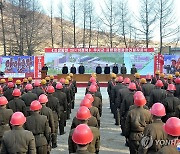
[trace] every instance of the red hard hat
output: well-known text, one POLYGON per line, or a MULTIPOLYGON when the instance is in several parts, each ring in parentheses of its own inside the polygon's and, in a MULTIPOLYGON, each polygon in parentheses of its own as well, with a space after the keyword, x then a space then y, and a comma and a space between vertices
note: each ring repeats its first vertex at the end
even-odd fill
POLYGON ((161 103, 156 103, 154 104, 153 104, 152 108, 150 110, 151 114, 159 117, 162 117, 166 115, 166 113, 164 105, 161 103))
POLYGON ((25 87, 26 90, 30 91, 34 88, 33 87, 31 84, 27 84, 25 87))
POLYGON ((56 85, 56 89, 63 89, 63 85, 61 83, 57 83, 56 85))
POLYGON ((26 122, 26 118, 22 112, 15 112, 12 116, 10 122, 12 125, 17 126, 22 125, 26 122))
POLYGON ((96 82, 96 78, 95 77, 91 77, 90 80, 91 84, 93 82, 96 82))
POLYGON ((123 82, 125 84, 129 84, 131 82, 130 78, 126 77, 123 82))
POLYGON ((177 137, 180 136, 180 119, 176 117, 172 117, 170 118, 166 121, 166 122, 163 127, 165 132, 170 135, 173 136, 177 137))
POLYGON ((164 86, 162 81, 160 80, 158 80, 155 85, 155 86, 159 87, 163 87, 164 86))
POLYGON ((92 94, 93 93, 97 92, 97 87, 93 85, 92 84, 89 88, 89 90, 92 94))
POLYGON ((117 79, 118 82, 122 83, 123 81, 123 77, 121 76, 120 75, 117 79))
POLYGON ((175 79, 175 83, 178 84, 180 84, 180 77, 179 77, 175 79))
POLYGON ((14 83, 12 82, 8 82, 8 88, 14 88, 14 83))
POLYGON ((39 97, 38 101, 42 104, 49 102, 48 101, 48 99, 46 95, 45 94, 41 94, 39 97))
POLYGON ((54 87, 52 86, 48 86, 46 91, 48 92, 46 93, 54 93, 55 91, 54 87))
POLYGON ((36 87, 39 87, 40 86, 40 82, 36 80, 34 83, 35 88, 36 87))
POLYGON ((91 108, 92 107, 92 103, 90 99, 86 98, 85 98, 81 101, 80 106, 84 106, 88 108, 91 108))
POLYGON ((136 84, 133 82, 131 82, 128 87, 128 88, 132 90, 136 90, 136 84))
POLYGON ((90 128, 85 124, 81 124, 77 126, 74 131, 72 137, 72 141, 73 139, 74 143, 81 145, 86 145, 90 143, 91 141, 92 143, 93 138, 93 134, 90 128))
POLYGON ((62 78, 58 81, 62 84, 66 83, 65 82, 65 79, 63 78, 62 78))
POLYGON ((146 98, 145 98, 143 93, 140 91, 138 91, 134 94, 133 98, 134 96, 134 104, 137 106, 144 106, 146 103, 146 98))
POLYGON ((12 95, 15 96, 21 96, 21 92, 20 89, 14 89, 12 95))
POLYGON ((41 109, 42 107, 42 106, 39 101, 35 100, 31 102, 30 109, 32 111, 37 111, 41 109))
POLYGON ((152 78, 153 77, 149 74, 147 74, 146 77, 147 80, 151 80, 152 78))
POLYGON ((80 120, 88 120, 91 116, 90 110, 86 107, 85 106, 81 106, 78 110, 76 116, 77 119, 80 120))
POLYGON ((87 98, 91 101, 91 104, 94 100, 94 97, 90 94, 86 94, 84 98, 84 99, 87 98))
POLYGON ((175 85, 173 84, 168 84, 168 86, 167 90, 170 91, 175 91, 176 89, 175 85))
POLYGON ((8 104, 8 102, 6 98, 7 97, 1 96, 0 99, 0 106, 2 106, 8 104))

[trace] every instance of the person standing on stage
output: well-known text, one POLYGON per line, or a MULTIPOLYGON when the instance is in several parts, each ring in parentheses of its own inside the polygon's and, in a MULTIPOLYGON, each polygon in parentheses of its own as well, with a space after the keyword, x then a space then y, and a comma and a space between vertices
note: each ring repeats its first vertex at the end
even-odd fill
POLYGON ((68 68, 65 63, 62 69, 62 74, 68 74, 68 68))
POLYGON ((110 68, 107 63, 104 69, 104 74, 110 74, 110 68))
MULTIPOLYGON (((41 71, 47 71, 48 73, 48 68, 46 64, 43 65, 45 66, 43 66, 41 71)), ((47 73, 46 74, 47 76, 47 73)))
POLYGON ((125 64, 124 62, 121 68, 121 74, 127 74, 127 70, 125 66, 125 64))
POLYGON ((101 74, 102 72, 102 68, 99 63, 98 66, 96 68, 96 74, 101 74))
POLYGON ((75 74, 76 74, 76 68, 73 63, 72 66, 70 69, 70 73, 75 74))
POLYGON ((44 64, 44 67, 43 65, 42 70, 44 70, 48 71, 48 68, 46 64, 44 64))
POLYGON ((131 70, 131 74, 133 74, 137 73, 137 67, 136 69, 135 64, 133 64, 131 70))
POLYGON ((112 70, 113 73, 118 74, 118 70, 119 72, 117 64, 115 63, 112 70))
POLYGON ((83 63, 81 63, 78 70, 79 72, 79 74, 84 74, 85 72, 85 66, 84 68, 83 63))

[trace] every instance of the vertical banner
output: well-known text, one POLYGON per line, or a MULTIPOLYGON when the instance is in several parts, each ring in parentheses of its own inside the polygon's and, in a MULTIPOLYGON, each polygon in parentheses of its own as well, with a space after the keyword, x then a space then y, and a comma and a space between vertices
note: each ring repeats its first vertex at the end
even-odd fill
POLYGON ((44 64, 44 56, 35 56, 34 65, 35 69, 34 70, 34 78, 41 78, 41 72, 40 72, 44 64))
POLYGON ((160 70, 160 72, 163 72, 164 58, 164 56, 160 54, 159 54, 155 56, 154 59, 154 75, 156 71, 156 70, 160 70))

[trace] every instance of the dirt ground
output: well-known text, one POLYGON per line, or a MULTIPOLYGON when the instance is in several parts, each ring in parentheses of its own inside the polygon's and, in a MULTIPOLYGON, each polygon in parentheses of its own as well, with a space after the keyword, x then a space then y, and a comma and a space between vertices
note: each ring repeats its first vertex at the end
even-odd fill
MULTIPOLYGON (((109 102, 106 88, 101 88, 101 92, 103 97, 103 114, 101 118, 101 126, 100 130, 101 138, 101 145, 99 154, 129 154, 129 152, 128 148, 124 146, 125 140, 125 138, 124 137, 120 135, 121 131, 120 127, 114 125, 114 121, 113 116, 110 112, 109 106, 109 102)), ((66 132, 67 133, 62 136, 58 135, 58 146, 57 148, 52 150, 51 153, 54 154, 68 154, 68 146, 67 144, 69 132, 72 120, 75 115, 80 103, 80 102, 84 96, 85 88, 78 88, 78 92, 76 95, 75 108, 76 109, 72 110, 71 119, 67 121, 67 125, 65 130, 66 132)))

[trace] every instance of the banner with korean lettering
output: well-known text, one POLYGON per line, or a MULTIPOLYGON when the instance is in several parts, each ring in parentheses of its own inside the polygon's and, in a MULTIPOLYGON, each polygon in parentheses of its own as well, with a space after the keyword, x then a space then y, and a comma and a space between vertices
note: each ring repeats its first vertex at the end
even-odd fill
POLYGON ((41 78, 41 72, 40 72, 44 64, 44 56, 35 56, 34 65, 35 69, 34 70, 34 78, 41 78))
POLYGON ((158 70, 161 72, 163 72, 164 58, 164 56, 160 54, 158 54, 154 56, 154 75, 157 69, 158 70))
POLYGON ((154 48, 45 48, 45 52, 48 53, 66 52, 154 52, 154 48))
POLYGON ((62 67, 63 67, 65 63, 66 65, 70 70, 70 68, 74 63, 74 65, 77 69, 82 62, 85 67, 85 73, 90 73, 95 72, 96 68, 99 63, 103 70, 105 66, 107 64, 111 67, 111 71, 115 63, 119 66, 119 70, 123 63, 125 63, 128 68, 128 74, 130 71, 131 66, 132 68, 132 64, 135 64, 137 68, 138 66, 138 71, 144 73, 148 71, 153 74, 153 67, 154 49, 152 48, 99 48, 50 48, 46 48, 45 51, 45 62, 47 65, 49 69, 48 71, 48 75, 55 74, 61 74, 62 72, 62 67), (137 63, 139 58, 141 60, 141 64, 137 63), (136 58, 139 57, 138 59, 136 58), (130 62, 128 61, 131 60, 130 62))
POLYGON ((28 76, 34 77, 34 57, 32 56, 2 56, 4 57, 0 57, 0 70, 5 73, 4 77, 8 77, 10 76, 19 78, 20 77, 30 77, 28 76))

